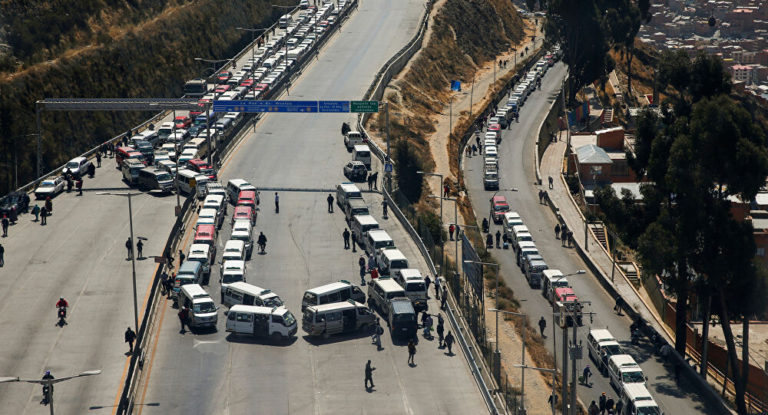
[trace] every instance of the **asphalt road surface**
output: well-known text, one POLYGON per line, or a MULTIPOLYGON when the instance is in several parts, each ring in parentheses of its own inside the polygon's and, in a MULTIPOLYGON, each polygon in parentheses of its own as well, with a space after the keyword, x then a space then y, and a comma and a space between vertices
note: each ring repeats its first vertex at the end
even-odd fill
MULTIPOLYGON (((512 128, 504 131, 499 149, 500 163, 500 195, 506 196, 512 211, 518 212, 534 237, 538 249, 551 269, 559 269, 565 274, 587 268, 574 249, 561 247, 561 241, 554 238, 555 216, 547 206, 539 204, 533 153, 539 128, 553 100, 558 99, 561 82, 566 72, 566 67, 558 62, 543 78, 541 90, 532 92, 522 108, 518 123, 513 123, 512 128)), ((584 315, 584 325, 578 328, 578 338, 584 345, 584 359, 578 361, 576 374, 580 376, 585 365, 590 364, 593 374, 591 387, 578 385, 578 396, 587 406, 604 392, 615 399, 619 393, 609 385, 608 378, 598 373, 595 362, 586 355, 586 338, 589 328, 607 328, 640 365, 648 379, 648 389, 666 414, 704 414, 713 413, 693 387, 683 379, 680 385, 676 385, 673 373, 647 345, 632 346, 629 341, 629 327, 631 320, 625 316, 617 316, 613 310, 615 303, 588 270, 586 274, 567 277, 580 300, 593 302, 584 310, 596 313, 592 322, 584 315)), ((515 261, 514 250, 492 250, 493 258, 501 264, 503 278, 522 305, 522 312, 527 314, 533 325, 543 316, 547 319, 546 341, 547 349, 556 354, 559 370, 562 363, 561 328, 553 335, 552 307, 541 294, 541 290, 530 288, 515 261)), ((465 178, 471 199, 479 222, 488 215, 490 198, 495 191, 485 191, 482 182, 482 156, 464 158, 465 178)), ((489 219, 492 234, 502 229, 502 225, 496 225, 489 219)), ((583 230, 574 230, 574 237, 583 237, 583 230)), ((543 178, 542 189, 546 187, 547 178, 543 178)))
MULTIPOLYGON (((387 332, 383 338, 383 349, 378 352, 366 334, 334 336, 327 340, 306 339, 300 327, 296 339, 286 344, 235 338, 224 331, 224 307, 220 308, 218 331, 180 335, 176 311, 168 301, 161 305, 161 323, 149 364, 150 371, 137 400, 137 409, 144 414, 179 413, 407 413, 483 413, 486 409, 463 355, 448 356, 433 342, 420 336, 415 368, 407 366, 407 349, 400 341, 394 345, 387 332), (375 390, 367 393, 363 386, 363 368, 368 358, 373 362, 375 390)), ((360 254, 343 249, 342 233, 346 225, 338 206, 334 215, 327 212, 326 191, 280 191, 280 214, 274 211, 274 191, 263 190, 255 233, 264 232, 268 239, 266 255, 255 254, 248 263, 247 282, 276 291, 301 323, 300 300, 304 290, 343 278, 358 285, 357 260, 360 254)), ((340 130, 342 121, 355 121, 351 114, 268 114, 224 163, 220 175, 222 183, 231 178, 244 178, 260 188, 293 188, 330 189, 345 180, 341 165, 352 157, 343 146, 340 130)), ((422 1, 365 1, 312 65, 281 99, 357 99, 364 93, 380 66, 414 34, 423 5, 422 1)), ((389 232, 396 244, 417 268, 427 269, 415 245, 395 219, 381 220, 381 195, 367 192, 364 196, 381 226, 389 232)), ((218 301, 220 287, 215 269, 207 289, 218 301)), ((227 241, 227 224, 217 240, 220 248, 227 241)), ((429 306, 432 313, 438 313, 434 298, 429 306)))

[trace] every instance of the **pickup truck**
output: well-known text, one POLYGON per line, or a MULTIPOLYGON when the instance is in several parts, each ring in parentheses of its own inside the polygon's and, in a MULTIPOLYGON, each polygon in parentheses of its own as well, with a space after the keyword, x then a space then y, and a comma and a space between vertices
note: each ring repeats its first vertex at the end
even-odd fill
POLYGON ((344 143, 348 151, 351 152, 355 145, 366 144, 367 140, 363 135, 363 134, 357 131, 348 131, 344 136, 344 143))

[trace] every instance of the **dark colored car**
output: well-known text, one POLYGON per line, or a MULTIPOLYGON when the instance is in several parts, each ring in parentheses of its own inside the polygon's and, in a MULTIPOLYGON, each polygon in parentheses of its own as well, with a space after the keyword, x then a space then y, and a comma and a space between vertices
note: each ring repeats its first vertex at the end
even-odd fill
POLYGON ((12 210, 15 206, 17 214, 27 211, 29 206, 30 198, 26 193, 22 192, 12 192, 1 199, 0 200, 0 216, 5 215, 9 215, 12 210))
POLYGON ((417 328, 417 323, 416 314, 412 304, 411 300, 406 297, 397 297, 392 299, 389 304, 389 310, 387 323, 390 328, 392 336, 407 339, 413 338, 416 334, 417 328))

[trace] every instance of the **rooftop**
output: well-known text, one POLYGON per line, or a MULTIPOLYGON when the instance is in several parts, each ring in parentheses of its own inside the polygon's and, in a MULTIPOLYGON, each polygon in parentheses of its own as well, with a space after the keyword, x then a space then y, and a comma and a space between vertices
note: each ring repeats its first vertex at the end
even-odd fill
POLYGON ((606 151, 594 144, 589 144, 576 148, 576 154, 579 164, 612 164, 613 162, 611 158, 606 151))

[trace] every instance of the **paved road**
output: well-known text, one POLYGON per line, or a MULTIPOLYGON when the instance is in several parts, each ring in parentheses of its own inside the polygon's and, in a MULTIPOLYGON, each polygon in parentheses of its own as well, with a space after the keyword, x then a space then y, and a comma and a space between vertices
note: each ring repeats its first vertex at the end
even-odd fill
MULTIPOLYGON (((522 109, 519 122, 513 125, 511 130, 505 130, 500 148, 501 168, 499 193, 506 196, 513 211, 517 211, 530 230, 542 255, 550 267, 568 273, 587 268, 574 249, 562 248, 559 240, 554 239, 555 216, 548 207, 538 203, 538 199, 533 152, 540 125, 553 99, 559 99, 559 87, 567 69, 561 62, 546 73, 541 90, 533 92, 522 109)), ((609 329, 641 366, 649 380, 648 388, 666 414, 711 413, 695 390, 683 380, 679 388, 675 383, 673 375, 647 347, 634 347, 628 342, 630 318, 617 316, 612 310, 615 303, 589 272, 585 275, 571 276, 569 280, 580 300, 592 300, 592 305, 586 309, 596 313, 592 322, 585 317, 584 325, 578 329, 578 338, 585 344, 589 327, 609 329)), ((501 264, 505 282, 513 289, 525 312, 534 325, 542 315, 547 319, 546 343, 549 350, 557 355, 558 369, 561 365, 561 331, 559 327, 553 339, 552 307, 542 296, 540 290, 530 288, 515 262, 514 251, 495 251, 494 258, 501 264)), ((494 192, 484 190, 482 182, 482 156, 465 159, 465 178, 478 220, 487 215, 489 199, 494 192)), ((608 379, 593 370, 593 387, 578 386, 578 396, 587 405, 604 391, 615 398, 618 393, 608 384, 608 379)), ((587 363, 594 369, 596 364, 586 358, 577 363, 578 375, 587 363)), ((583 230, 574 231, 574 237, 583 236, 583 230)), ((502 226, 493 225, 493 233, 502 226)))
MULTIPOLYGON (((420 340, 415 369, 407 366, 407 349, 401 344, 393 344, 387 333, 383 339, 383 350, 377 352, 366 335, 339 336, 323 342, 304 338, 301 328, 295 341, 283 345, 234 339, 224 331, 223 306, 219 315, 219 332, 180 335, 175 310, 165 303, 148 381, 141 386, 137 404, 142 413, 363 413, 481 413, 486 409, 462 354, 447 357, 433 341, 420 340), (376 391, 367 394, 363 387, 363 368, 367 359, 373 360, 376 391)), ((280 192, 280 214, 274 213, 273 194, 264 190, 256 232, 264 232, 268 239, 267 255, 254 255, 248 266, 247 281, 277 292, 300 320, 301 295, 308 288, 341 279, 359 282, 356 263, 359 254, 344 250, 341 235, 346 224, 341 213, 327 214, 325 192, 280 192)), ((221 172, 222 181, 241 176, 259 187, 332 188, 344 179, 340 166, 351 157, 344 148, 339 133, 341 121, 354 121, 350 115, 276 114, 267 116, 224 165, 221 172)), ((349 22, 291 88, 291 99, 354 99, 363 95, 378 68, 414 34, 423 3, 419 1, 364 1, 349 22)), ((427 269, 414 244, 393 218, 379 221, 416 267, 427 269)), ((380 195, 368 192, 365 196, 377 218, 381 218, 380 195)), ((219 287, 215 272, 208 289, 217 299, 219 287)), ((228 232, 225 228, 217 243, 223 246, 228 232)))

